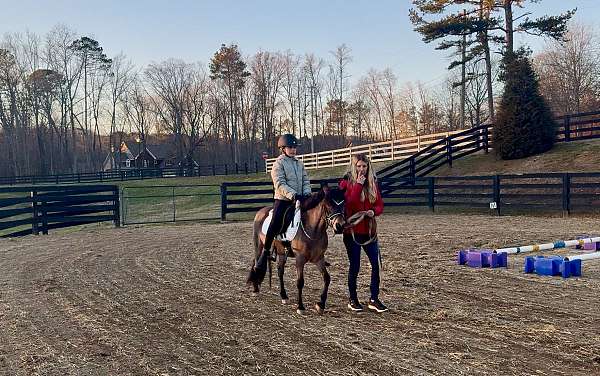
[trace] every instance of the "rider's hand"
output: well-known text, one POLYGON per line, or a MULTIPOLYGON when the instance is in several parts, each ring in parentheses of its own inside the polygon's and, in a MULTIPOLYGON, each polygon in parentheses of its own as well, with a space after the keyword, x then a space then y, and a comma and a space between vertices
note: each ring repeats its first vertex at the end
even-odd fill
POLYGON ((368 210, 366 213, 367 216, 371 218, 372 218, 376 215, 375 214, 373 210, 368 210))
POLYGON ((366 178, 364 175, 359 175, 356 180, 357 182, 358 183, 362 185, 365 182, 366 178))

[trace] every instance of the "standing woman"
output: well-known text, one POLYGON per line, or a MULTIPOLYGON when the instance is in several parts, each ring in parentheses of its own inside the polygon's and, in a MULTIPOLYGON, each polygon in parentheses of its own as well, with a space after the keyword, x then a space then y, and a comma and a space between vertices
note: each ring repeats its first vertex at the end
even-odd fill
POLYGON ((349 260, 348 284, 349 296, 348 309, 357 312, 364 310, 358 299, 357 292, 357 279, 360 268, 361 248, 367 254, 371 267, 370 298, 368 304, 368 308, 377 312, 384 312, 389 309, 379 300, 379 286, 380 282, 379 269, 379 250, 375 217, 382 214, 384 205, 371 164, 367 156, 359 153, 352 158, 349 171, 339 184, 341 189, 345 189, 346 212, 347 219, 362 211, 362 218, 352 227, 345 230, 343 237, 349 260))

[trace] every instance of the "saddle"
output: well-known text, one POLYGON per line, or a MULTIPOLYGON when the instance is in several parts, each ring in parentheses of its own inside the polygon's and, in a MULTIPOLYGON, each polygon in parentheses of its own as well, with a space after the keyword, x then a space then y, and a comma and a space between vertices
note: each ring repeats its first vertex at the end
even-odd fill
MULTIPOLYGON (((301 211, 299 206, 288 208, 284 216, 284 220, 281 229, 277 233, 275 240, 286 242, 291 242, 296 235, 300 225, 301 219, 301 211)), ((266 234, 273 217, 273 209, 271 209, 267 217, 264 221, 261 229, 263 234, 266 234)))

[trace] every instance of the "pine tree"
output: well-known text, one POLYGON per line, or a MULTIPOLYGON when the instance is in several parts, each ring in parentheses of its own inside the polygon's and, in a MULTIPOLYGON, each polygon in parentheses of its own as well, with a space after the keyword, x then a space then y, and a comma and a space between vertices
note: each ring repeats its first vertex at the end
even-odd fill
POLYGON ((507 57, 503 61, 504 66, 502 78, 506 82, 496 119, 496 124, 493 130, 493 147, 498 155, 503 159, 517 159, 545 152, 552 148, 555 137, 556 125, 549 107, 540 93, 538 79, 533 69, 527 53, 523 49, 507 57))

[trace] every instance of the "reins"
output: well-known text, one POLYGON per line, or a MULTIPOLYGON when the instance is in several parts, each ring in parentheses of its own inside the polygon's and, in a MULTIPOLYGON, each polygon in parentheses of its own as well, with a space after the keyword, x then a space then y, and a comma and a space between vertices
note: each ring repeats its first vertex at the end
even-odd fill
MULTIPOLYGON (((363 220, 367 215, 367 211, 360 211, 351 216, 347 221, 350 225, 350 229, 353 241, 358 245, 365 246, 377 240, 377 234, 375 234, 371 237, 365 242, 361 243, 356 240, 354 231, 353 227, 363 220)), ((369 226, 369 237, 372 234, 373 220, 369 220, 368 224, 369 226)))

